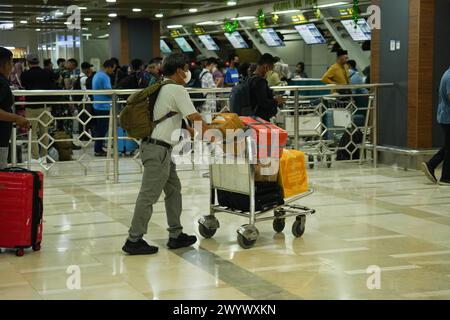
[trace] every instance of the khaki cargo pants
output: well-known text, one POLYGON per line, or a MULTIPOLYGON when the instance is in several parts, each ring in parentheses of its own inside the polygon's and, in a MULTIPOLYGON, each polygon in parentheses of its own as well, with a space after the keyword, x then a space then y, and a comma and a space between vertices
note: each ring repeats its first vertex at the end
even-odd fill
POLYGON ((159 145, 150 144, 143 142, 141 146, 141 159, 144 166, 144 171, 140 191, 137 199, 134 213, 129 231, 129 240, 136 241, 142 238, 147 232, 149 222, 153 212, 153 206, 158 200, 163 190, 165 194, 165 206, 168 225, 169 237, 176 238, 181 234, 182 230, 180 219, 182 208, 181 184, 176 171, 176 167, 171 158, 171 150, 159 145))

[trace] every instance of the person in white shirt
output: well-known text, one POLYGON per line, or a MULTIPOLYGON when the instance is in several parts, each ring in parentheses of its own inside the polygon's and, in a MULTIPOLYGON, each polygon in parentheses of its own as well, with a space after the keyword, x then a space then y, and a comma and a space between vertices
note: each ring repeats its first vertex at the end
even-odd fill
POLYGON ((174 132, 181 132, 182 122, 186 119, 192 122, 201 121, 203 132, 209 127, 202 121, 202 117, 196 110, 184 85, 190 81, 192 76, 189 70, 189 61, 182 53, 174 53, 165 58, 162 69, 166 81, 170 79, 173 83, 163 85, 159 92, 154 108, 154 119, 159 120, 172 112, 176 114, 159 123, 153 131, 150 137, 143 139, 141 146, 141 158, 144 168, 141 188, 136 203, 128 238, 122 250, 131 255, 153 254, 158 252, 158 248, 147 243, 142 237, 147 233, 148 226, 153 210, 153 206, 158 200, 163 190, 165 194, 165 205, 168 224, 169 238, 167 245, 170 249, 174 249, 191 246, 197 241, 196 236, 191 236, 182 232, 183 228, 180 221, 182 210, 181 184, 177 174, 175 164, 172 160, 172 148, 178 143, 179 139, 173 140, 174 132))
MULTIPOLYGON (((201 72, 200 77, 202 88, 215 88, 217 87, 213 77, 213 71, 217 66, 217 62, 215 58, 208 58, 205 67, 201 72)), ((212 115, 216 110, 216 93, 208 93, 203 96, 207 98, 202 108, 202 116, 204 121, 208 124, 212 122, 212 115)))

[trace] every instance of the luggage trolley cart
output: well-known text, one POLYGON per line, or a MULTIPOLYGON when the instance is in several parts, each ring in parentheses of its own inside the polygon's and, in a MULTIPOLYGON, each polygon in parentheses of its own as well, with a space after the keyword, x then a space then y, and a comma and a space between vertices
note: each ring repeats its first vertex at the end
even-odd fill
POLYGON ((257 212, 255 209, 255 167, 252 160, 252 148, 251 137, 246 137, 246 160, 244 164, 210 164, 210 214, 199 219, 199 231, 200 235, 207 239, 213 237, 220 225, 215 213, 222 212, 248 218, 249 222, 238 228, 237 233, 237 242, 243 249, 248 249, 254 246, 259 235, 259 231, 256 227, 256 223, 271 220, 273 221, 273 227, 276 232, 282 232, 285 227, 285 219, 289 217, 297 217, 292 227, 292 231, 295 237, 300 237, 305 233, 306 216, 315 213, 315 210, 303 206, 291 204, 296 201, 312 194, 313 190, 311 189, 304 193, 285 200, 283 205, 269 205, 262 210, 257 212), (249 196, 249 212, 233 210, 216 204, 216 190, 221 190, 233 192, 249 196), (264 217, 263 216, 273 212, 273 215, 264 217))

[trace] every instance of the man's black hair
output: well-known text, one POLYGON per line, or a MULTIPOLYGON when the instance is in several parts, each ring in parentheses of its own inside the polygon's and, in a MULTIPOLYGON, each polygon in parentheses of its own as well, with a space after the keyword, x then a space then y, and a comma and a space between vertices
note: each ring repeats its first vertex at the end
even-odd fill
POLYGON ((67 61, 75 65, 76 68, 78 65, 78 61, 76 59, 72 58, 70 59, 67 60, 67 61))
POLYGON ((115 57, 113 57, 108 60, 112 61, 115 65, 120 66, 119 60, 115 57))
POLYGON ((0 47, 0 66, 4 66, 5 64, 10 63, 12 56, 13 58, 13 53, 9 50, 3 47, 0 47))
POLYGON ((180 53, 173 53, 166 57, 163 63, 162 67, 162 71, 164 76, 171 76, 175 74, 179 68, 184 69, 186 65, 186 64, 190 64, 188 59, 184 54, 180 53))
POLYGON ((258 64, 259 66, 267 64, 270 65, 276 64, 274 63, 276 62, 274 58, 271 54, 266 53, 262 55, 258 62, 258 64))
POLYGON ((133 59, 131 62, 131 66, 132 70, 136 71, 140 69, 143 65, 143 61, 140 59, 133 59))
POLYGON ((348 51, 341 49, 337 51, 337 57, 339 57, 344 55, 348 55, 348 51))
POLYGON ((114 62, 110 59, 108 60, 107 60, 103 63, 103 67, 106 68, 110 67, 113 68, 114 66, 114 62))
POLYGON ((52 62, 51 59, 44 59, 43 63, 44 67, 46 67, 51 66, 52 62))
POLYGON ((356 70, 356 65, 357 65, 355 60, 348 60, 347 63, 352 69, 356 70))
POLYGON ((59 58, 58 57, 57 62, 58 67, 60 64, 61 63, 66 61, 67 60, 63 58, 59 58))
POLYGON ((206 64, 207 66, 212 64, 216 64, 217 66, 218 62, 217 59, 213 57, 211 57, 206 60, 206 64))

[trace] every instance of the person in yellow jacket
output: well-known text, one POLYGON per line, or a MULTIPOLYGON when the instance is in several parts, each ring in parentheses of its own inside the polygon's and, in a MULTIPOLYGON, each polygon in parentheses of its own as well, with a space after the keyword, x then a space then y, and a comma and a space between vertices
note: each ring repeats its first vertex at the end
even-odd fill
POLYGON ((337 53, 337 59, 336 63, 331 66, 327 71, 322 78, 322 82, 327 84, 344 85, 349 85, 350 83, 349 69, 347 64, 348 60, 348 52, 344 50, 339 50, 337 53))

